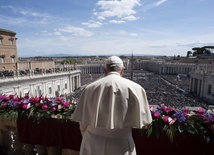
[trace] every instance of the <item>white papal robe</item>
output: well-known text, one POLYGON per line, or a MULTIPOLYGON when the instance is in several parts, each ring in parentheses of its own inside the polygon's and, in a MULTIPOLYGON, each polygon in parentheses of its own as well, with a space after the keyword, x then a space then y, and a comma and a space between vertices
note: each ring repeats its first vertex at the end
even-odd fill
POLYGON ((108 75, 88 85, 83 92, 79 100, 73 116, 73 120, 80 122, 80 129, 82 133, 83 137, 80 150, 80 155, 132 155, 136 154, 134 142, 132 136, 132 128, 141 128, 144 126, 149 125, 152 121, 152 119, 146 94, 145 90, 138 84, 132 81, 125 78, 121 77, 119 73, 115 72, 110 72, 108 75))

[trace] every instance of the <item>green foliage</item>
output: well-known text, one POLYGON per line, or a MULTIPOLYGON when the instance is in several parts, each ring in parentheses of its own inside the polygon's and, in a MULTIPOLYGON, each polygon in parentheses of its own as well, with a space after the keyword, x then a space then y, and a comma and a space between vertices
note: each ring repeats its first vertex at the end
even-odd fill
POLYGON ((65 65, 63 64, 68 64, 72 65, 76 64, 80 64, 83 63, 79 60, 74 59, 70 58, 66 58, 66 59, 60 62, 60 64, 65 65))

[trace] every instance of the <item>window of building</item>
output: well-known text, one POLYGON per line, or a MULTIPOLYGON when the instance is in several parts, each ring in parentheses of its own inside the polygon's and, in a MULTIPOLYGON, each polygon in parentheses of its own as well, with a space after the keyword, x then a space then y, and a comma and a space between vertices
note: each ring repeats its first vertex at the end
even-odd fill
POLYGON ((1 63, 5 63, 5 57, 1 57, 1 63))
POLYGON ((23 93, 25 96, 29 96, 29 90, 28 89, 24 89, 23 92, 23 93))
POLYGON ((49 87, 49 94, 52 94, 52 89, 53 88, 49 87))
POLYGON ((14 44, 14 39, 11 37, 9 40, 11 46, 15 45, 14 44))
POLYGON ((211 95, 212 85, 210 83, 208 86, 208 92, 206 92, 210 95, 211 95))
POLYGON ((37 89, 38 90, 38 94, 39 96, 42 95, 41 88, 41 86, 38 86, 37 89))
POLYGON ((13 45, 13 41, 11 39, 10 41, 10 45, 12 46, 13 45))
POLYGON ((3 44, 3 38, 0 34, 0 44, 3 44))
POLYGON ((14 63, 15 61, 15 55, 12 55, 11 58, 11 62, 14 63))
POLYGON ((15 61, 15 58, 13 56, 11 59, 12 63, 16 62, 15 61))
POLYGON ((57 87, 57 91, 60 91, 60 85, 58 83, 57 87))
POLYGON ((65 88, 66 90, 68 86, 67 85, 67 81, 65 81, 65 88))

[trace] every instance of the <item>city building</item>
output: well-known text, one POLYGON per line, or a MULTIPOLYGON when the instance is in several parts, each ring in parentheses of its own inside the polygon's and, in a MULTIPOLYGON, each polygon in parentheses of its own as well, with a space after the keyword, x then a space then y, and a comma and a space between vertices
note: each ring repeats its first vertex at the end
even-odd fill
POLYGON ((12 31, 0 28, 0 61, 0 71, 12 71, 16 69, 17 67, 18 55, 16 43, 17 38, 16 37, 16 33, 12 31))

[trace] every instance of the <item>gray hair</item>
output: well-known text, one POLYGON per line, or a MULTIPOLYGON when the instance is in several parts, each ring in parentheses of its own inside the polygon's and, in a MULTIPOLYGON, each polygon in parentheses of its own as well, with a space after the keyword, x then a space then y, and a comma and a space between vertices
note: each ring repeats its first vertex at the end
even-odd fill
POLYGON ((107 72, 115 71, 116 72, 120 72, 123 68, 124 67, 123 64, 118 64, 120 63, 116 64, 105 64, 105 68, 107 72))

